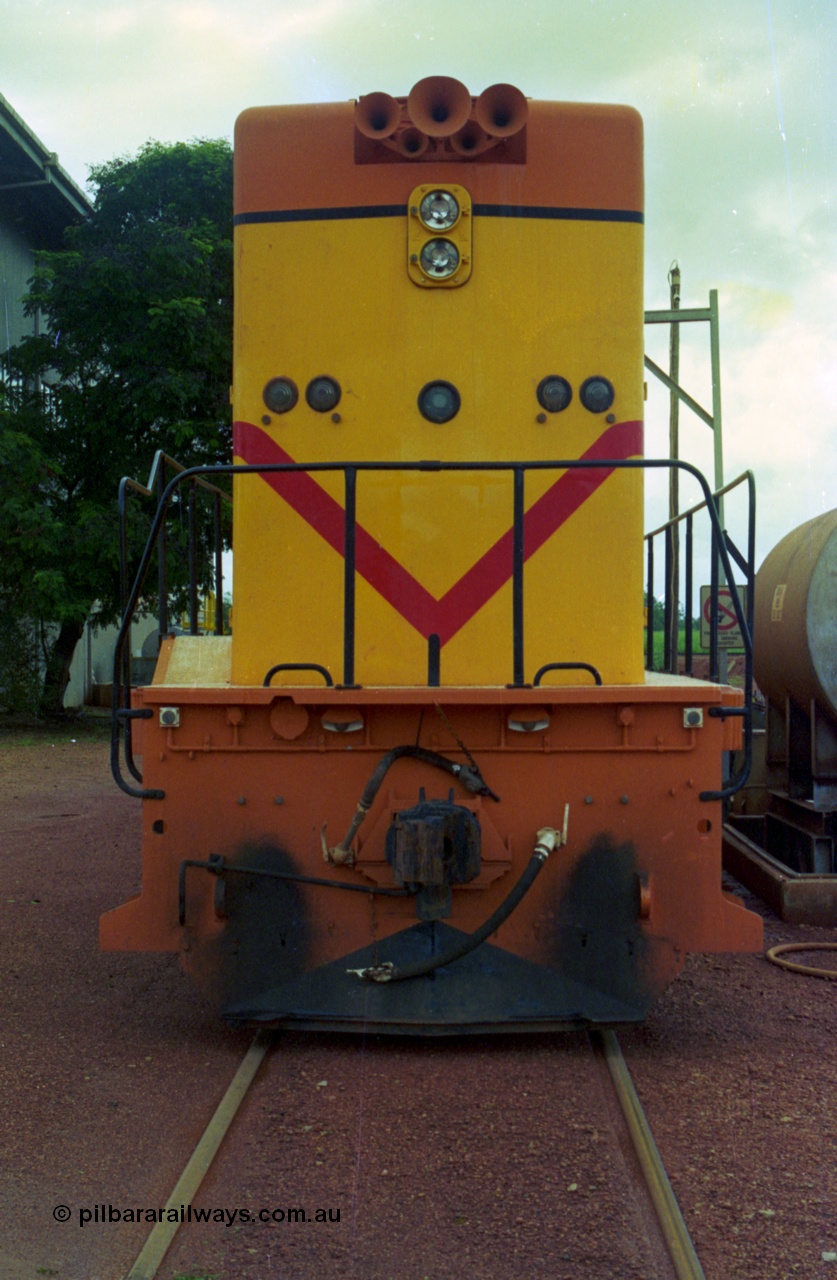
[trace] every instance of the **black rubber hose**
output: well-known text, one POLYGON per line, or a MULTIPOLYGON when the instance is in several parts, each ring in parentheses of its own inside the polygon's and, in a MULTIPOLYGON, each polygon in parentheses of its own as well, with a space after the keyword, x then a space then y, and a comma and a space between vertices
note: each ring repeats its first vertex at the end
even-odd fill
POLYGON ((492 794, 482 778, 475 769, 457 763, 438 753, 414 745, 402 745, 392 749, 384 755, 377 765, 365 787, 350 826, 342 841, 331 852, 332 858, 336 851, 339 855, 334 861, 345 861, 355 835, 375 799, 386 774, 395 761, 404 757, 410 757, 443 770, 455 777, 470 792, 476 794, 492 794))
POLYGON ((413 758, 446 771, 459 778, 468 791, 476 793, 487 791, 486 785, 475 770, 459 764, 436 752, 412 745, 403 745, 392 749, 381 759, 365 787, 360 803, 367 809, 372 805, 386 773, 395 761, 405 756, 413 758))
POLYGON ((397 968, 387 963, 364 970, 360 975, 368 980, 379 982, 401 981, 427 975, 451 963, 475 950, 505 921, 527 893, 545 863, 549 852, 539 844, 522 874, 507 896, 490 917, 474 932, 444 952, 417 963, 397 968))

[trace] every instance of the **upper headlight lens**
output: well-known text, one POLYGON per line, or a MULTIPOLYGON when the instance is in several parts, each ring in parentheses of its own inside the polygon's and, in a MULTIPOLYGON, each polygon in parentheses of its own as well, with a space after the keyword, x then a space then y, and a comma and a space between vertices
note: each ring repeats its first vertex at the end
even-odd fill
POLYGON ((572 391, 570 383, 564 378, 553 374, 542 379, 537 388, 537 397, 540 405, 550 413, 559 412, 567 408, 572 399, 572 391))
POLYGON ((285 413, 294 407, 298 399, 298 391, 294 382, 286 377, 277 377, 270 380, 263 390, 263 398, 266 405, 272 412, 279 414, 285 413))
POLYGON ((436 190, 425 196, 419 207, 419 215, 425 226, 432 230, 446 230, 453 226, 458 219, 460 210, 458 202, 452 194, 443 190, 436 190))
POLYGON ((613 403, 615 396, 614 388, 608 379, 600 376, 594 376, 585 380, 580 389, 579 395, 582 403, 587 410, 594 413, 601 413, 610 408, 613 403))
POLYGON ((318 412, 325 413, 334 409, 340 401, 341 395, 341 388, 335 379, 327 376, 321 376, 311 380, 306 389, 306 400, 310 407, 318 412))
POLYGON ((420 258, 420 264, 423 271, 429 276, 436 279, 446 279, 453 275, 459 267, 460 258, 459 251, 452 241, 445 239, 433 239, 426 244, 421 251, 420 258))

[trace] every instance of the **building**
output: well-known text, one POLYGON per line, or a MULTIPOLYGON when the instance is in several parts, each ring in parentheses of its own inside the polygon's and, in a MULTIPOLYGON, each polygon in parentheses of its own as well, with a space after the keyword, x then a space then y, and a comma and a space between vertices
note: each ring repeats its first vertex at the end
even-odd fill
MULTIPOLYGON (((65 229, 84 220, 92 210, 87 197, 60 166, 57 157, 39 139, 0 94, 0 356, 37 329, 37 317, 26 317, 23 303, 38 251, 62 249, 65 229)), ((74 659, 64 705, 77 706, 92 699, 97 685, 110 684, 115 628, 99 628, 89 622, 74 659)), ((132 637, 132 650, 140 651, 146 632, 157 629, 154 620, 138 624, 132 637)))
POLYGON ((61 249, 65 227, 83 220, 92 211, 87 197, 60 166, 56 154, 48 150, 0 94, 0 355, 35 330, 36 318, 24 316, 22 300, 33 271, 36 251, 61 249))

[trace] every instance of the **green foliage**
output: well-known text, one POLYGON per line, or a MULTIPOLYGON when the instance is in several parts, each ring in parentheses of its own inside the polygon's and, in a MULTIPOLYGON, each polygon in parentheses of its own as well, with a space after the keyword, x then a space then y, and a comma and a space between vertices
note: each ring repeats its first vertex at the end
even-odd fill
POLYGON ((0 601, 0 712, 5 713, 25 712, 38 704, 41 682, 40 647, 36 625, 27 619, 15 615, 0 601))
MULTIPOLYGON (((11 354, 11 378, 0 406, 0 466, 5 477, 0 502, 0 601, 14 616, 60 624, 65 651, 97 601, 102 621, 114 619, 119 607, 117 492, 122 475, 146 478, 155 451, 162 448, 186 465, 226 461, 230 454, 229 396, 232 332, 232 154, 224 140, 168 145, 149 141, 135 157, 121 157, 91 169, 95 211, 87 222, 67 231, 65 250, 39 255, 26 303, 28 314, 39 316, 39 334, 24 340, 11 354)), ((142 521, 133 520, 134 552, 143 538, 142 521)))

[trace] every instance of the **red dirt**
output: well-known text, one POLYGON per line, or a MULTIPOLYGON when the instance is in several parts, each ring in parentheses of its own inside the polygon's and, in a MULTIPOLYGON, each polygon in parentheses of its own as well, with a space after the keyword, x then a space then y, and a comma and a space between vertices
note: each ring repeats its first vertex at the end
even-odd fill
MULTIPOLYGON (((193 1223, 182 1229, 160 1272, 161 1280, 181 1275, 232 1280, 299 1280, 322 1276, 415 1280, 471 1275, 486 1280, 654 1276, 627 1171, 607 1134, 607 1102, 583 1036, 423 1042, 293 1035, 279 1038, 194 1205, 205 1208, 339 1208, 340 1223, 193 1223)), ((109 780, 106 743, 92 737, 21 744, 0 730, 0 956, 3 978, 0 1072, 4 1102, 0 1131, 0 1280, 117 1280, 127 1272, 151 1227, 145 1222, 78 1223, 80 1208, 161 1208, 252 1037, 222 1026, 198 998, 173 957, 98 953, 97 915, 135 891, 139 867, 139 807, 109 780), (66 1225, 52 1218, 59 1203, 72 1209, 66 1225)), ((837 1250, 837 994, 834 983, 785 973, 758 956, 693 957, 642 1028, 621 1034, 621 1042, 708 1280, 837 1279, 837 1250)), ((765 913, 768 941, 835 940, 835 932, 782 926, 765 913)))

